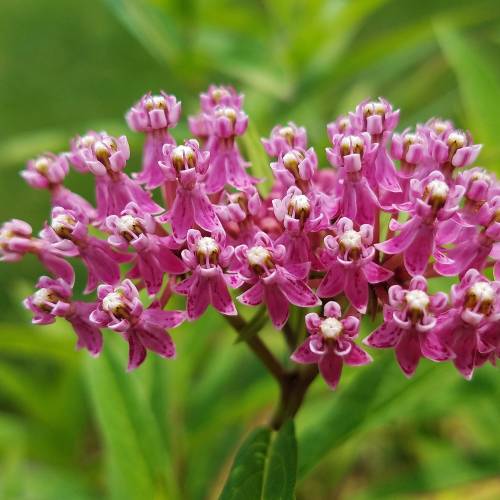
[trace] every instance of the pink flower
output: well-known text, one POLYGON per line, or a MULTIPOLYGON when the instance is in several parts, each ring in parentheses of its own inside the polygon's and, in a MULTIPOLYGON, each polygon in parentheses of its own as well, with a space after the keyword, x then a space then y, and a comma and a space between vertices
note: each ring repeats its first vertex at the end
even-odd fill
POLYGON ((48 243, 52 249, 67 257, 79 256, 87 267, 88 273, 87 284, 84 293, 89 293, 96 288, 99 282, 114 284, 120 282, 120 271, 119 264, 130 260, 129 256, 114 252, 106 242, 88 234, 88 224, 84 217, 71 210, 67 210, 61 207, 54 207, 51 216, 51 223, 44 228, 41 233, 42 239, 48 243))
POLYGON ((412 189, 410 202, 399 206, 399 210, 406 210, 411 214, 411 218, 402 225, 392 218, 389 229, 401 231, 398 235, 384 242, 374 245, 377 249, 387 254, 396 254, 403 253, 406 270, 413 276, 422 275, 425 271, 431 254, 442 260, 439 254, 439 246, 453 240, 453 235, 442 223, 452 217, 458 210, 458 204, 465 189, 461 186, 450 188, 445 181, 444 175, 440 172, 434 171, 425 179, 421 181, 414 179, 411 184, 412 189), (447 229, 439 232, 440 227, 447 229))
POLYGON ((152 213, 158 213, 164 210, 160 206, 153 202, 149 194, 122 172, 130 155, 128 142, 125 136, 115 138, 103 133, 90 132, 87 136, 75 140, 72 145, 71 160, 80 169, 92 172, 96 177, 97 224, 103 224, 107 216, 120 213, 130 201, 134 201, 145 211, 152 213))
POLYGON ((315 152, 313 148, 309 148, 307 151, 303 149, 295 148, 285 151, 281 151, 278 156, 278 161, 271 163, 271 168, 276 178, 282 185, 286 189, 292 186, 296 186, 306 193, 310 190, 312 181, 317 171, 318 160, 315 152))
POLYGON ((375 249, 372 244, 373 240, 373 227, 369 225, 362 225, 358 231, 354 230, 353 222, 347 218, 341 218, 337 223, 337 236, 330 235, 325 238, 325 249, 322 259, 327 271, 317 290, 318 296, 328 298, 333 297, 344 292, 351 303, 358 311, 364 314, 367 308, 369 289, 369 284, 384 282, 393 277, 393 272, 373 262, 375 254, 375 249))
POLYGON ((369 364, 373 359, 353 341, 358 336, 359 326, 359 319, 351 315, 342 319, 340 306, 335 302, 331 301, 324 306, 324 318, 320 317, 317 313, 310 313, 305 316, 306 328, 310 334, 301 346, 292 354, 291 359, 297 363, 306 364, 317 364, 322 377, 331 389, 335 389, 339 382, 344 363, 351 366, 359 366, 369 364))
POLYGON ((422 356, 434 361, 441 362, 450 358, 450 353, 444 344, 444 340, 436 332, 436 326, 440 315, 447 308, 448 298, 442 291, 430 296, 427 292, 427 281, 421 275, 412 279, 407 290, 398 285, 391 286, 389 290, 389 304, 384 305, 384 323, 367 337, 363 342, 367 345, 377 348, 394 348, 397 360, 403 372, 407 377, 411 377, 415 371, 422 356))
POLYGON ((115 215, 109 216, 106 221, 107 228, 113 233, 107 240, 110 244, 123 251, 132 246, 136 253, 135 267, 130 271, 129 276, 143 279, 149 294, 154 295, 161 289, 164 273, 181 274, 185 272, 186 268, 181 259, 174 254, 170 248, 169 236, 161 236, 157 234, 159 226, 150 214, 143 212, 135 203, 131 201, 119 216, 115 215))
POLYGON ((36 189, 46 189, 50 191, 52 200, 52 206, 59 206, 84 214, 91 220, 95 215, 95 210, 85 199, 66 188, 62 184, 69 170, 69 164, 66 155, 55 155, 51 153, 46 153, 28 162, 26 169, 21 172, 21 175, 29 185, 36 189))
POLYGON ((268 155, 272 157, 277 157, 294 149, 305 150, 307 147, 307 133, 305 127, 298 127, 294 122, 290 122, 285 126, 277 125, 272 129, 270 139, 260 139, 268 155))
POLYGON ((470 268, 474 268, 478 270, 483 269, 487 263, 488 257, 492 257, 497 261, 500 257, 500 196, 497 196, 489 202, 483 203, 475 215, 476 222, 480 228, 472 227, 466 227, 463 231, 459 232, 455 240, 456 244, 453 248, 449 249, 444 252, 445 258, 437 261, 434 265, 436 271, 445 276, 451 276, 458 275, 470 268))
POLYGON ((286 258, 291 262, 297 263, 304 262, 311 262, 312 258, 311 245, 308 237, 309 233, 314 233, 326 228, 328 225, 328 220, 324 213, 320 211, 320 206, 314 204, 310 198, 304 194, 297 187, 293 186, 288 189, 286 196, 282 200, 276 199, 272 200, 274 212, 276 219, 282 223, 284 228, 284 232, 276 241, 276 245, 283 245, 286 249, 286 258))
POLYGON ((32 236, 32 229, 30 225, 23 221, 17 219, 13 219, 3 224, 0 229, 0 261, 11 262, 15 262, 20 260, 28 253, 33 253, 52 274, 63 279, 71 286, 74 284, 74 272, 72 266, 63 259, 65 253, 52 246, 50 242, 32 236))
POLYGON ((440 134, 436 134, 432 129, 429 135, 431 156, 438 165, 448 181, 452 179, 454 168, 460 168, 472 164, 476 159, 483 145, 474 145, 471 137, 469 133, 450 128, 440 134))
POLYGON ((330 142, 334 143, 333 142, 333 138, 337 135, 355 135, 361 132, 361 129, 351 122, 350 116, 340 115, 335 121, 327 124, 327 132, 330 142))
POLYGON ((238 191, 234 193, 223 192, 220 204, 214 206, 217 215, 223 226, 230 243, 251 243, 256 233, 260 230, 257 223, 259 216, 263 211, 260 195, 254 186, 252 186, 244 191, 238 191))
POLYGON ((206 93, 200 93, 200 103, 202 111, 206 113, 210 112, 218 106, 230 106, 240 110, 243 103, 243 95, 237 93, 235 89, 231 86, 224 86, 210 85, 206 93))
POLYGON ((496 346, 491 343, 491 332, 497 331, 500 320, 500 282, 496 281, 491 282, 474 269, 469 269, 465 274, 460 283, 452 286, 451 295, 451 308, 443 317, 438 326, 436 334, 443 338, 445 344, 453 354, 453 362, 460 373, 468 380, 472 378, 475 367, 480 366, 497 353, 496 346))
POLYGON ((175 358, 175 345, 166 329, 175 328, 185 320, 185 313, 181 311, 165 311, 152 306, 144 310, 135 285, 126 278, 117 288, 110 285, 100 285, 97 291, 99 303, 90 315, 90 321, 102 328, 107 327, 120 334, 129 343, 129 354, 128 371, 133 370, 142 364, 146 357, 147 350, 153 351, 164 358, 175 358))
POLYGON ((270 237, 263 232, 259 232, 255 237, 253 246, 241 245, 236 248, 236 257, 240 266, 238 270, 241 278, 249 288, 237 298, 243 305, 256 306, 262 303, 266 303, 271 320, 277 329, 281 329, 288 320, 290 303, 302 307, 314 307, 321 303, 306 282, 309 270, 309 263, 294 264, 285 257, 286 251, 284 245, 274 245, 270 237))
POLYGON ((257 181, 245 172, 248 165, 242 157, 235 139, 245 132, 248 124, 248 116, 240 109, 230 106, 219 105, 206 115, 209 138, 206 146, 210 153, 210 163, 205 180, 207 193, 218 193, 227 185, 240 189, 246 189, 257 181))
POLYGON ((45 325, 53 323, 57 317, 63 317, 71 324, 78 338, 77 349, 86 348, 93 356, 97 356, 102 350, 102 336, 100 330, 90 322, 89 317, 90 312, 95 308, 95 303, 88 303, 71 300, 72 292, 70 285, 60 278, 55 280, 45 276, 39 279, 36 293, 24 300, 24 306, 35 314, 32 323, 45 325))
POLYGON ((369 133, 364 133, 359 135, 334 135, 333 140, 333 148, 327 148, 327 158, 332 165, 340 168, 336 194, 340 201, 340 210, 343 215, 360 224, 374 224, 380 205, 376 195, 368 183, 365 172, 372 169, 379 144, 372 144, 369 133))
POLYGON ((164 179, 164 174, 157 164, 162 158, 162 148, 164 144, 175 144, 174 140, 168 131, 168 129, 176 126, 181 112, 181 103, 177 101, 176 97, 161 91, 159 95, 152 95, 150 91, 140 99, 129 111, 126 116, 128 125, 133 130, 145 133, 146 137, 143 152, 142 170, 136 177, 137 181, 146 184, 147 189, 152 189, 161 185, 164 179))
POLYGON ((375 156, 373 168, 365 170, 365 174, 373 190, 377 192, 381 188, 391 192, 400 192, 401 190, 394 164, 387 152, 386 146, 391 135, 399 120, 399 110, 393 111, 391 104, 383 98, 379 98, 379 101, 364 101, 356 107, 356 112, 350 114, 350 120, 356 130, 370 134, 372 143, 379 144, 375 156))
POLYGON ((189 229, 197 226, 204 230, 209 231, 221 230, 222 227, 213 206, 206 193, 203 183, 209 164, 209 153, 200 151, 197 140, 188 140, 181 146, 165 145, 163 150, 164 160, 160 162, 160 166, 164 172, 167 181, 177 183, 175 200, 169 212, 160 218, 161 222, 170 222, 174 238, 179 241, 185 240, 189 229))
POLYGON ((188 248, 182 251, 182 258, 187 266, 191 271, 191 276, 175 286, 175 291, 187 296, 187 315, 190 320, 196 319, 202 315, 210 304, 221 313, 227 315, 236 315, 237 312, 228 290, 228 285, 236 288, 241 284, 236 276, 225 272, 230 265, 234 254, 234 247, 226 246, 224 233, 220 231, 213 232, 211 236, 202 236, 198 230, 190 229, 187 235, 187 244, 188 248))

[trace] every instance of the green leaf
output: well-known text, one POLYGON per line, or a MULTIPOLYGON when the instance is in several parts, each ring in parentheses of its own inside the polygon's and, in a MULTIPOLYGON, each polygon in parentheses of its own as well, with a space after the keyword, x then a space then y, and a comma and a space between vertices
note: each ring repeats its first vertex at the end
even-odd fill
POLYGON ((297 444, 295 436, 294 425, 293 420, 289 420, 283 426, 277 434, 270 448, 264 483, 262 499, 279 500, 293 499, 296 479, 297 465, 297 444))
POLYGON ((293 499, 296 479, 297 455, 297 447, 295 437, 293 421, 288 421, 277 433, 265 428, 260 428, 254 431, 245 441, 238 452, 235 459, 227 481, 220 498, 222 500, 252 500, 256 499, 267 500, 284 500, 293 499))
POLYGON ((500 80, 496 62, 488 57, 488 53, 473 43, 461 33, 445 22, 435 23, 435 29, 439 43, 457 78, 463 105, 467 116, 467 123, 474 136, 485 144, 485 150, 483 154, 492 159, 496 159, 500 150, 498 143, 498 131, 500 127, 500 116, 497 105, 500 100, 500 80))
POLYGON ((309 424, 299 436, 299 476, 303 476, 331 449, 339 445, 361 426, 370 413, 371 408, 377 396, 377 392, 381 385, 387 372, 387 365, 394 360, 386 356, 380 358, 373 364, 363 369, 347 387, 340 387, 338 393, 333 399, 331 405, 313 422, 309 424))
POLYGON ((160 431, 145 390, 139 385, 134 373, 126 373, 122 363, 111 350, 109 338, 108 345, 98 360, 91 359, 87 364, 87 378, 99 427, 104 439, 107 464, 110 472, 108 487, 113 498, 126 499, 167 497, 176 498, 176 488, 171 476, 172 470, 160 431))

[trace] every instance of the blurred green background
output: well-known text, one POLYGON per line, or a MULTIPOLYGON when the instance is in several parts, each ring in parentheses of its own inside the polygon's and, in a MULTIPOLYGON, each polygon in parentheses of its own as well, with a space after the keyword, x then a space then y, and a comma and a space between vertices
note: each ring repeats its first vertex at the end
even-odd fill
MULTIPOLYGON (((498 130, 500 126, 500 2, 496 0, 358 0, 354 1, 296 0, 227 1, 219 0, 118 0, 75 2, 64 0, 1 0, 0 15, 0 219, 25 218, 38 230, 48 214, 48 195, 29 189, 18 175, 26 159, 46 150, 66 151, 69 138, 88 129, 105 129, 114 134, 127 132, 122 115, 148 89, 173 92, 183 101, 184 117, 197 110, 198 94, 212 82, 233 84, 246 95, 245 108, 251 118, 250 144, 276 124, 291 119, 306 126, 321 158, 326 141, 325 124, 366 96, 385 96, 403 110, 400 129, 433 116, 452 118, 461 127, 469 128, 477 142, 485 144, 479 163, 500 173, 498 130)), ((177 499, 217 498, 237 446, 245 432, 266 419, 278 394, 272 381, 215 313, 173 332, 179 353, 177 362, 165 362, 150 355, 143 368, 130 375, 125 374, 126 345, 108 331, 105 352, 97 361, 73 350, 74 338, 63 323, 35 330, 19 304, 43 269, 29 257, 19 264, 0 268, 0 499, 172 498, 177 499)), ((346 373, 337 395, 326 391, 322 382, 317 380, 297 421, 299 448, 298 499, 375 498, 500 498, 500 377, 491 365, 479 370, 472 382, 463 382, 451 367, 423 363, 412 381, 403 378, 389 353, 376 352, 374 366, 346 373)), ((92 197, 91 178, 71 174, 69 186, 92 197)), ((132 171, 138 167, 142 137, 128 134, 135 153, 130 163, 132 171)), ((264 331, 265 339, 285 357, 284 346, 274 331, 264 331)), ((185 120, 173 133, 180 140, 188 135, 185 120)), ((258 148, 249 148, 253 162, 266 162, 258 148)))

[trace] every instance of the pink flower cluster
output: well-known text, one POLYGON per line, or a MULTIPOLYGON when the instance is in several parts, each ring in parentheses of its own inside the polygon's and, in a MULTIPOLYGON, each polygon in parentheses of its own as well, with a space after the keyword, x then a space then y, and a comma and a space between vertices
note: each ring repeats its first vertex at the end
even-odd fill
POLYGON ((79 345, 97 356, 102 348, 102 330, 107 328, 121 335, 129 344, 129 370, 141 365, 149 349, 166 358, 175 356, 175 346, 167 330, 201 317, 209 306, 230 317, 239 314, 234 301, 249 307, 264 306, 275 329, 286 329, 291 308, 323 308, 323 316, 309 310, 304 319, 309 336, 297 343, 291 357, 296 363, 317 364, 325 381, 335 389, 344 364, 357 367, 373 360, 356 342, 363 316, 383 312, 383 323, 362 340, 368 347, 393 349, 404 375, 412 376, 422 356, 437 362, 452 361, 463 376, 470 379, 476 367, 500 358, 500 184, 492 175, 474 164, 482 146, 473 143, 470 133, 456 129, 451 122, 436 119, 396 134, 400 114, 385 99, 361 102, 352 113, 326 125, 330 143, 323 165, 308 142, 306 129, 293 123, 276 126, 262 143, 268 155, 274 183, 268 194, 262 190, 238 144, 248 125, 242 96, 231 87, 211 86, 201 97, 201 112, 188 119, 192 137, 178 143, 170 133, 180 119, 181 103, 166 93, 144 95, 125 116, 131 130, 145 134, 142 169, 130 177, 125 171, 130 155, 127 137, 92 131, 71 141, 71 152, 56 155, 49 152, 29 162, 22 175, 32 187, 51 191, 52 214, 37 238, 28 223, 15 219, 2 225, 0 236, 1 260, 18 261, 28 253, 35 254, 53 277, 41 277, 36 292, 24 302, 34 315, 33 322, 47 324, 62 316, 73 326, 79 345), (95 177, 95 203, 91 204, 62 185, 71 165, 77 171, 95 177), (87 269, 86 295, 96 291, 96 297, 87 302, 73 300, 74 273, 68 258, 79 257, 87 269), (427 284, 437 277, 454 277, 450 292, 429 293, 427 284), (172 294, 186 295, 185 311, 164 310, 172 294), (154 189, 163 198, 162 205, 153 200, 154 189))

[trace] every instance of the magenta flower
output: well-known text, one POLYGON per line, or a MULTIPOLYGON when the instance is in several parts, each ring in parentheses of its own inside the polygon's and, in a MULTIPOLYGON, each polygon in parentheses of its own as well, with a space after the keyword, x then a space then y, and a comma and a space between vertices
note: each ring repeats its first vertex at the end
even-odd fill
POLYGON ((279 153, 277 162, 271 163, 271 168, 276 178, 281 184, 285 190, 292 186, 296 186, 306 193, 311 189, 312 181, 317 171, 318 160, 315 152, 312 147, 307 150, 295 148, 279 153))
POLYGON ((333 137, 333 148, 327 148, 327 158, 333 166, 340 167, 336 193, 340 200, 340 210, 343 215, 360 224, 374 224, 375 216, 379 208, 379 202, 376 195, 368 183, 365 172, 372 169, 378 145, 372 143, 368 132, 358 135, 337 135, 333 137))
POLYGON ((362 341, 367 345, 377 348, 394 348, 397 360, 403 372, 407 377, 411 377, 414 373, 422 356, 437 362, 443 362, 452 356, 444 344, 444 340, 437 332, 436 326, 439 320, 439 315, 445 311, 448 301, 447 294, 440 292, 430 296, 427 292, 427 280, 421 276, 413 277, 407 290, 398 285, 391 286, 389 290, 389 303, 384 306, 384 323, 362 341))
POLYGON ((88 224, 84 217, 71 210, 67 210, 61 207, 54 207, 51 216, 51 223, 44 228, 40 233, 43 240, 50 244, 50 247, 66 257, 80 256, 88 271, 88 278, 84 293, 89 293, 94 290, 99 282, 111 284, 117 284, 120 280, 120 271, 119 264, 130 260, 130 256, 114 252, 107 242, 88 234, 88 224))
POLYGON ((26 169, 21 172, 21 175, 29 185, 36 189, 45 189, 49 191, 51 195, 52 206, 59 206, 86 215, 89 219, 93 219, 95 212, 94 208, 85 199, 66 188, 62 184, 69 170, 69 166, 68 161, 65 155, 55 155, 51 153, 46 153, 28 162, 26 169))
POLYGON ((39 280, 36 286, 38 290, 31 296, 24 300, 24 306, 35 314, 32 323, 45 325, 53 323, 57 317, 63 317, 70 323, 78 338, 77 345, 77 349, 84 348, 88 350, 93 356, 97 356, 102 350, 102 336, 100 330, 90 322, 89 315, 96 305, 95 303, 88 303, 71 300, 72 294, 71 286, 61 278, 55 280, 43 275, 39 280))
POLYGON ((341 309, 337 302, 330 301, 324 305, 324 318, 320 317, 317 313, 310 313, 305 316, 306 328, 310 334, 301 346, 292 354, 291 359, 300 364, 317 364, 322 377, 331 389, 335 389, 339 382, 344 363, 351 366, 361 366, 372 362, 371 356, 354 343, 354 339, 358 336, 359 326, 359 319, 351 315, 341 319, 341 309))
POLYGON ((136 177, 137 182, 145 183, 147 189, 152 189, 161 185, 164 180, 164 174, 157 164, 162 158, 162 149, 164 144, 174 144, 175 141, 167 130, 176 126, 180 116, 181 108, 181 103, 177 101, 176 97, 161 91, 159 95, 152 95, 150 91, 140 99, 129 111, 126 116, 128 125, 132 130, 145 133, 146 137, 143 152, 142 170, 136 177))
POLYGON ((429 136, 429 145, 431 155, 449 182, 452 178, 454 169, 470 165, 475 161, 483 145, 474 145, 471 137, 469 133, 451 128, 449 128, 442 133, 438 134, 431 129, 429 136))
POLYGON ((371 169, 365 169, 365 175, 369 182, 372 189, 378 192, 380 187, 390 192, 399 192, 401 191, 396 170, 393 162, 387 152, 386 146, 394 128, 396 127, 399 121, 399 110, 394 111, 390 103, 381 97, 378 101, 364 101, 357 106, 355 113, 350 113, 350 120, 356 130, 360 132, 366 132, 370 135, 372 143, 380 145, 376 151, 375 158, 371 169))
POLYGON ((129 272, 129 277, 142 278, 150 295, 154 295, 160 290, 165 273, 177 275, 185 272, 186 268, 181 259, 172 252, 169 242, 170 237, 157 235, 158 225, 151 215, 142 211, 135 203, 131 201, 119 216, 111 215, 106 220, 106 227, 113 233, 108 239, 108 243, 125 252, 129 245, 136 251, 135 267, 129 272))
POLYGON ((288 189, 286 196, 282 200, 276 199, 273 200, 273 208, 276 219, 282 223, 284 228, 284 232, 276 241, 276 245, 283 245, 286 249, 286 258, 291 262, 297 263, 306 262, 311 262, 312 258, 311 245, 309 239, 309 233, 314 233, 326 228, 328 225, 328 219, 322 211, 320 206, 314 204, 310 198, 304 194, 297 187, 293 186, 288 189))
POLYGON ((253 185, 244 191, 238 191, 234 193, 223 192, 221 203, 213 206, 228 238, 228 242, 243 243, 251 243, 255 235, 260 229, 257 223, 259 216, 263 211, 260 195, 255 187, 253 185))
POLYGON ((442 223, 452 217, 459 208, 458 204, 465 189, 461 186, 450 188, 445 181, 444 175, 440 172, 434 171, 425 179, 421 181, 414 179, 411 184, 412 189, 410 202, 398 207, 402 210, 406 210, 411 214, 411 218, 402 225, 395 220, 391 220, 390 229, 401 231, 398 235, 384 242, 374 245, 377 249, 387 254, 396 254, 403 253, 405 268, 411 276, 424 275, 429 259, 433 255, 439 257, 439 246, 453 240, 448 231, 439 231, 440 227, 446 228, 442 223))
POLYGON ((209 164, 209 153, 200 150, 197 140, 188 140, 181 146, 165 145, 163 150, 164 160, 160 162, 160 166, 164 172, 168 182, 178 182, 175 195, 175 200, 170 210, 159 219, 163 222, 170 222, 174 238, 179 241, 185 240, 189 229, 197 226, 206 231, 223 230, 213 206, 206 193, 203 183, 209 164))
POLYGON ((163 211, 140 186, 127 176, 123 171, 130 154, 128 142, 125 136, 115 138, 103 133, 90 132, 88 135, 73 141, 70 159, 80 169, 92 172, 96 177, 97 224, 103 224, 107 216, 120 213, 130 201, 134 201, 145 211, 156 214, 163 211))
POLYGON ((336 236, 329 235, 325 237, 325 250, 321 258, 327 271, 318 288, 317 292, 319 297, 330 298, 344 292, 354 308, 364 314, 368 306, 369 285, 386 281, 393 276, 393 272, 373 262, 375 255, 375 249, 372 244, 373 240, 373 227, 369 225, 362 225, 358 231, 354 230, 353 222, 347 218, 341 218, 336 224, 336 236))
POLYGON ((236 289, 241 284, 236 275, 226 273, 234 254, 234 247, 225 245, 225 234, 221 231, 214 231, 211 236, 202 236, 198 230, 190 229, 187 236, 187 244, 188 248, 182 251, 182 258, 187 266, 191 271, 191 276, 175 286, 175 291, 183 295, 187 295, 187 315, 190 320, 196 319, 202 315, 210 304, 223 315, 236 315, 237 312, 228 290, 228 285, 236 289))
POLYGON ((260 139, 268 155, 272 157, 278 157, 283 154, 294 149, 305 150, 307 147, 307 133, 305 127, 298 127, 293 121, 284 126, 278 125, 273 128, 269 139, 260 139))
POLYGON ((72 266, 64 260, 65 252, 53 247, 50 242, 32 236, 32 229, 30 225, 23 221, 17 219, 13 219, 3 224, 0 229, 0 261, 11 262, 16 262, 20 260, 28 253, 34 254, 48 270, 56 276, 61 278, 72 286, 74 283, 74 272, 72 266))
POLYGON ((451 308, 443 315, 436 332, 443 339, 445 344, 453 354, 453 362, 457 369, 466 379, 471 380, 475 367, 485 363, 492 356, 496 355, 497 345, 491 345, 492 332, 497 332, 500 318, 500 282, 496 281, 491 282, 474 269, 469 269, 465 274, 460 283, 452 286, 451 295, 451 308))
POLYGON ((474 268, 480 270, 484 268, 490 256, 496 260, 500 259, 500 196, 497 196, 489 202, 483 203, 475 215, 476 223, 480 226, 467 227, 456 235, 454 247, 444 252, 445 258, 437 261, 434 266, 437 272, 445 276, 451 276, 458 275, 470 268, 474 268))
POLYGON ((145 310, 140 300, 137 289, 131 281, 126 279, 119 286, 103 285, 98 286, 98 305, 90 315, 90 321, 102 328, 107 327, 120 334, 129 343, 129 354, 128 371, 133 370, 142 364, 146 357, 148 350, 153 351, 162 357, 170 359, 175 357, 175 345, 166 329, 175 328, 185 320, 185 313, 181 311, 165 311, 151 306, 145 310))
POLYGON ((200 103, 202 111, 207 113, 210 112, 218 106, 230 106, 240 110, 243 103, 243 95, 237 93, 237 91, 231 86, 222 86, 210 85, 206 93, 200 93, 200 103))
POLYGON ((236 257, 239 263, 239 275, 249 288, 237 298, 243 305, 256 306, 262 303, 266 304, 272 323, 277 329, 281 329, 288 320, 290 303, 302 307, 313 307, 319 305, 320 301, 306 282, 309 270, 309 263, 292 263, 285 257, 286 251, 284 245, 274 245, 270 237, 263 232, 259 232, 255 237, 253 246, 241 245, 236 248, 236 257))
POLYGON ((242 157, 235 139, 244 133, 248 124, 248 116, 240 109, 230 106, 219 105, 206 115, 209 137, 206 148, 210 151, 210 163, 205 180, 207 193, 218 193, 227 185, 240 189, 246 189, 257 181, 246 172, 248 165, 242 157))
POLYGON ((333 144, 335 135, 355 135, 361 132, 361 129, 356 126, 351 120, 349 116, 341 115, 333 122, 327 124, 327 134, 329 139, 333 144))

